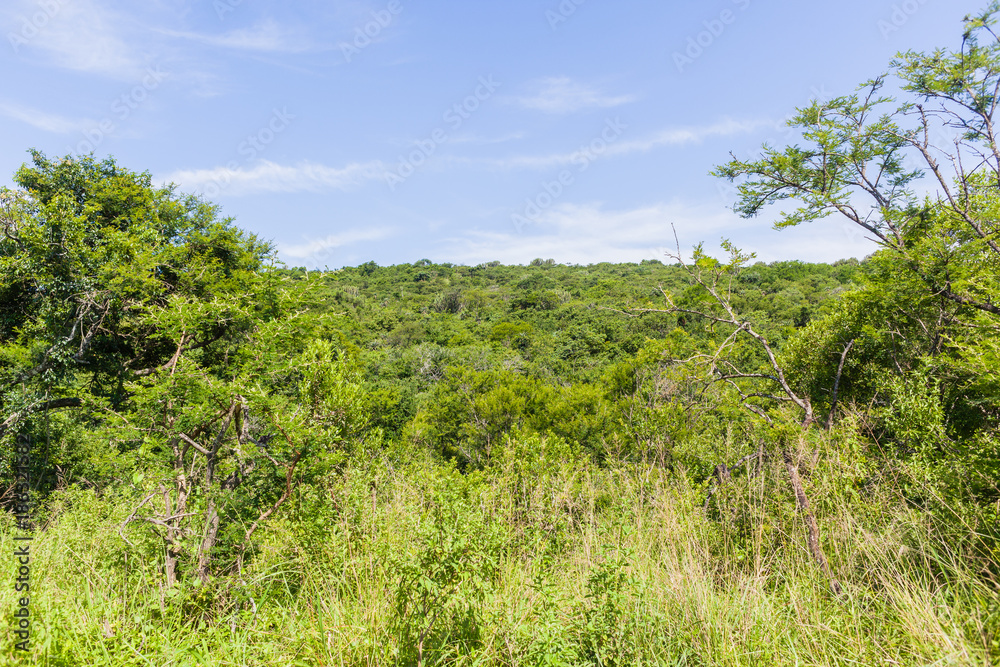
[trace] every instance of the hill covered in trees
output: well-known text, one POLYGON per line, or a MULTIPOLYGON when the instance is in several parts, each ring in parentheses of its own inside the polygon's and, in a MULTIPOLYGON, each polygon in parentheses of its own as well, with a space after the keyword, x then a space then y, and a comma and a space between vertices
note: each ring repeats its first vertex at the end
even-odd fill
MULTIPOLYGON (((667 360, 669 348, 709 337, 704 322, 665 311, 663 290, 680 293, 690 286, 680 265, 669 266, 654 260, 640 264, 565 266, 539 259, 526 266, 502 266, 495 262, 476 266, 435 265, 425 259, 412 265, 377 267, 372 263, 325 274, 297 269, 282 273, 307 292, 311 310, 331 318, 339 340, 351 347, 362 366, 364 383, 386 402, 373 411, 379 426, 394 437, 408 435, 425 440, 436 451, 464 465, 479 462, 490 445, 518 429, 559 434, 585 446, 595 456, 608 446, 634 448, 639 458, 648 454, 614 413, 618 397, 636 390, 637 377, 667 360)), ((826 310, 832 297, 848 288, 860 268, 855 260, 831 266, 787 262, 753 265, 740 279, 734 303, 761 322, 778 342, 826 310)))

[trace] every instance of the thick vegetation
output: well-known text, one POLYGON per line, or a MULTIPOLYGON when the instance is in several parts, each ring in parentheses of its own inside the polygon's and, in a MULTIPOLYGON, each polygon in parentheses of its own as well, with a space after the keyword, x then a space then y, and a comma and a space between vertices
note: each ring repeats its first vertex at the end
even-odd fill
MULTIPOLYGON (((763 264, 731 247, 724 262, 701 253, 633 264, 560 265, 540 258, 527 266, 373 263, 323 273, 279 266, 269 245, 238 228, 209 203, 152 185, 150 176, 90 157, 51 159, 35 151, 0 202, 0 464, 8 512, 0 514, 0 549, 12 554, 17 535, 15 442, 29 441, 33 518, 30 653, 19 653, 8 629, 0 657, 46 664, 377 664, 627 665, 998 664, 1000 643, 1000 161, 992 123, 1000 80, 1000 45, 980 43, 998 8, 970 21, 960 53, 903 54, 892 66, 916 101, 901 106, 881 95, 882 78, 853 95, 803 109, 792 122, 803 142, 719 167, 718 175, 739 182, 738 211, 750 216, 785 198, 799 202, 781 226, 845 214, 879 240, 882 248, 862 262, 763 264), (904 166, 907 153, 921 159, 942 195, 919 200, 911 191, 921 174, 904 166), (957 141, 932 146, 938 129, 957 141)), ((5 585, 0 607, 14 611, 20 595, 5 585)))

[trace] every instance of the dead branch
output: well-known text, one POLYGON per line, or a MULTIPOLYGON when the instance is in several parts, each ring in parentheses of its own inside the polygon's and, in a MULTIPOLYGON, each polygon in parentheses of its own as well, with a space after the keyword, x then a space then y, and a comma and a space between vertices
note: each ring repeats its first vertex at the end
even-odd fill
POLYGON ((843 350, 838 366, 832 392, 831 405, 825 427, 827 430, 831 430, 833 426, 835 413, 837 405, 839 387, 843 370, 847 356, 854 344, 856 339, 851 339, 843 350))
POLYGON ((296 455, 288 466, 286 474, 286 487, 284 492, 280 498, 267 510, 260 514, 260 515, 246 531, 243 543, 239 551, 243 552, 248 545, 251 536, 256 531, 260 524, 272 515, 290 497, 293 490, 292 479, 295 469, 305 450, 301 449, 296 455))
POLYGON ((798 466, 787 447, 782 453, 791 484, 796 500, 796 505, 799 512, 804 514, 807 527, 807 544, 811 554, 829 580, 833 592, 838 596, 842 594, 842 588, 839 582, 834 576, 822 549, 818 524, 814 514, 810 508, 810 504, 799 475, 798 466))
POLYGON ((136 546, 125 536, 123 531, 135 518, 140 509, 151 499, 156 496, 156 491, 146 496, 133 511, 124 521, 119 527, 118 531, 123 540, 133 548, 136 546))

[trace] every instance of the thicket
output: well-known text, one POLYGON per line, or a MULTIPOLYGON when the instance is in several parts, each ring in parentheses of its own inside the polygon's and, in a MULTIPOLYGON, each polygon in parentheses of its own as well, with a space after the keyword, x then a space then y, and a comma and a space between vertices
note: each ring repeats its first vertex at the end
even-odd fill
MULTIPOLYGON (((991 124, 1000 84, 1000 47, 988 30, 998 7, 981 16, 969 18, 961 51, 901 55, 892 68, 916 101, 902 106, 885 96, 881 77, 852 95, 804 108, 791 122, 803 141, 716 170, 739 184, 738 211, 749 216, 785 198, 797 201, 779 227, 843 214, 878 239, 881 249, 863 261, 762 263, 732 247, 723 261, 695 252, 642 263, 567 266, 539 258, 526 266, 417 263, 314 271, 280 266, 271 247, 200 199, 153 185, 150 176, 86 156, 51 159, 36 151, 0 197, 0 468, 5 484, 0 550, 14 553, 14 440, 31 440, 33 652, 19 655, 12 627, 0 648, 1 659, 46 664, 492 664, 529 665, 996 664, 1000 661, 1000 282, 1000 159, 991 124), (938 183, 939 197, 917 198, 912 188, 924 171, 938 183), (905 156, 924 160, 922 173, 905 156)), ((18 597, 11 586, 0 589, 0 607, 14 610, 18 597)))

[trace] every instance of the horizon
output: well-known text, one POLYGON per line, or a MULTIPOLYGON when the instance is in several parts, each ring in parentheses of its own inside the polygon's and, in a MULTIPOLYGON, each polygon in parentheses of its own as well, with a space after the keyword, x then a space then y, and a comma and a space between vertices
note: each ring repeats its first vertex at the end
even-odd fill
MULTIPOLYGON (((596 267, 606 264, 614 266, 626 265, 635 267, 651 264, 657 264, 668 267, 681 268, 681 264, 677 262, 667 262, 657 258, 645 258, 636 262, 625 261, 619 262, 602 261, 585 264, 563 263, 557 261, 549 264, 550 259, 535 258, 525 263, 502 263, 495 259, 475 264, 466 264, 444 261, 435 263, 425 257, 411 262, 381 265, 372 260, 358 264, 338 267, 312 269, 304 266, 286 265, 274 268, 279 270, 333 273, 348 269, 358 269, 366 264, 375 263, 375 268, 393 269, 402 267, 441 266, 448 268, 512 267, 533 268, 551 268, 555 267, 578 268, 596 267), (536 263, 539 259, 544 263, 536 263)), ((767 262, 754 258, 754 262, 745 264, 744 269, 760 266, 768 267, 781 264, 825 265, 832 266, 846 263, 855 262, 860 265, 867 261, 868 257, 860 258, 843 258, 826 262, 810 262, 794 259, 775 260, 767 262)))

